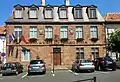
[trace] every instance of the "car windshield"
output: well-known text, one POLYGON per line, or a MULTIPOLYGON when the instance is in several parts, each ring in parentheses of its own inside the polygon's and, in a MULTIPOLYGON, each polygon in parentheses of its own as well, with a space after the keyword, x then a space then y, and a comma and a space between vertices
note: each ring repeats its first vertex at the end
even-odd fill
POLYGON ((81 63, 87 63, 91 62, 91 60, 80 60, 81 63))
POLYGON ((43 60, 33 60, 29 63, 32 64, 37 64, 44 63, 43 60))
POLYGON ((107 61, 113 61, 112 58, 108 57, 103 58, 107 61))

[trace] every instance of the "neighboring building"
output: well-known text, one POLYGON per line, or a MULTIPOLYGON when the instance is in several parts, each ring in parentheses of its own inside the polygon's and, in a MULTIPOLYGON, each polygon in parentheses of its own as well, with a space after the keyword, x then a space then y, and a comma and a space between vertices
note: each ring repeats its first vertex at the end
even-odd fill
POLYGON ((76 59, 82 59, 86 58, 87 59, 93 59, 97 57, 106 55, 105 39, 104 20, 97 8, 97 6, 93 5, 82 6, 80 5, 71 6, 69 0, 66 0, 64 5, 45 5, 45 1, 43 0, 42 0, 42 4, 40 6, 36 5, 27 6, 19 5, 19 4, 15 6, 14 7, 12 14, 11 14, 6 22, 7 30, 7 62, 10 61, 19 61, 23 63, 23 64, 27 66, 30 60, 39 58, 45 60, 47 67, 51 67, 53 64, 53 60, 55 66, 71 66, 72 62, 76 59), (14 38, 18 38, 17 39, 17 42, 13 42, 14 38), (22 35, 22 41, 18 41, 22 35), (10 49, 11 53, 8 53, 10 49), (12 37, 12 38, 9 37, 13 36, 12 37), (13 48, 8 48, 11 47, 13 48))
MULTIPOLYGON (((107 13, 104 17, 105 22, 106 34, 106 42, 107 42, 111 34, 111 33, 115 32, 115 29, 120 28, 120 13, 107 13)), ((113 53, 109 51, 108 52, 109 56, 110 56, 114 59, 118 58, 119 54, 114 53, 116 52, 113 53)))
POLYGON ((1 60, 4 64, 6 61, 5 57, 6 53, 6 27, 2 26, 0 26, 0 62, 1 60))

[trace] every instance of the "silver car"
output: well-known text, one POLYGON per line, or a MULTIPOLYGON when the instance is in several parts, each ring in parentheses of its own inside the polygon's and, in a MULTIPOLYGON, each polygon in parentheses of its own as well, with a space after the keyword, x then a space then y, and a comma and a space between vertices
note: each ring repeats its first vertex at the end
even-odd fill
POLYGON ((84 59, 78 59, 80 60, 75 60, 77 61, 73 62, 72 67, 73 72, 74 71, 78 71, 77 72, 81 70, 86 70, 92 72, 94 72, 95 68, 95 67, 94 63, 90 60, 84 59))
POLYGON ((28 68, 28 74, 35 73, 41 73, 45 74, 46 73, 46 69, 45 62, 42 60, 31 60, 29 65, 28 68))

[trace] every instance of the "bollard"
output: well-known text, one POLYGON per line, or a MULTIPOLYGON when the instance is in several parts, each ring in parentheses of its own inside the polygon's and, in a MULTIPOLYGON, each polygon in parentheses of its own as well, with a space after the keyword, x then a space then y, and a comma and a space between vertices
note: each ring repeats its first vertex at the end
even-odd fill
POLYGON ((93 77, 94 82, 96 82, 96 77, 93 77))

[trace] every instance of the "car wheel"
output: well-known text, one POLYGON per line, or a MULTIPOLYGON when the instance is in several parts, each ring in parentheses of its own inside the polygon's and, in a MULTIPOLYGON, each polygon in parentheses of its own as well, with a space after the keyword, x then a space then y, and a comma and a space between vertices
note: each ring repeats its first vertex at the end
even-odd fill
POLYGON ((3 73, 2 72, 2 76, 5 76, 7 74, 3 73))
POLYGON ((44 74, 46 74, 46 71, 41 72, 44 74))
POLYGON ((20 73, 17 71, 14 73, 17 75, 20 73))
POLYGON ((100 65, 97 67, 97 71, 100 71, 101 70, 101 66, 100 65))
POLYGON ((112 71, 116 71, 116 68, 112 68, 112 71))

